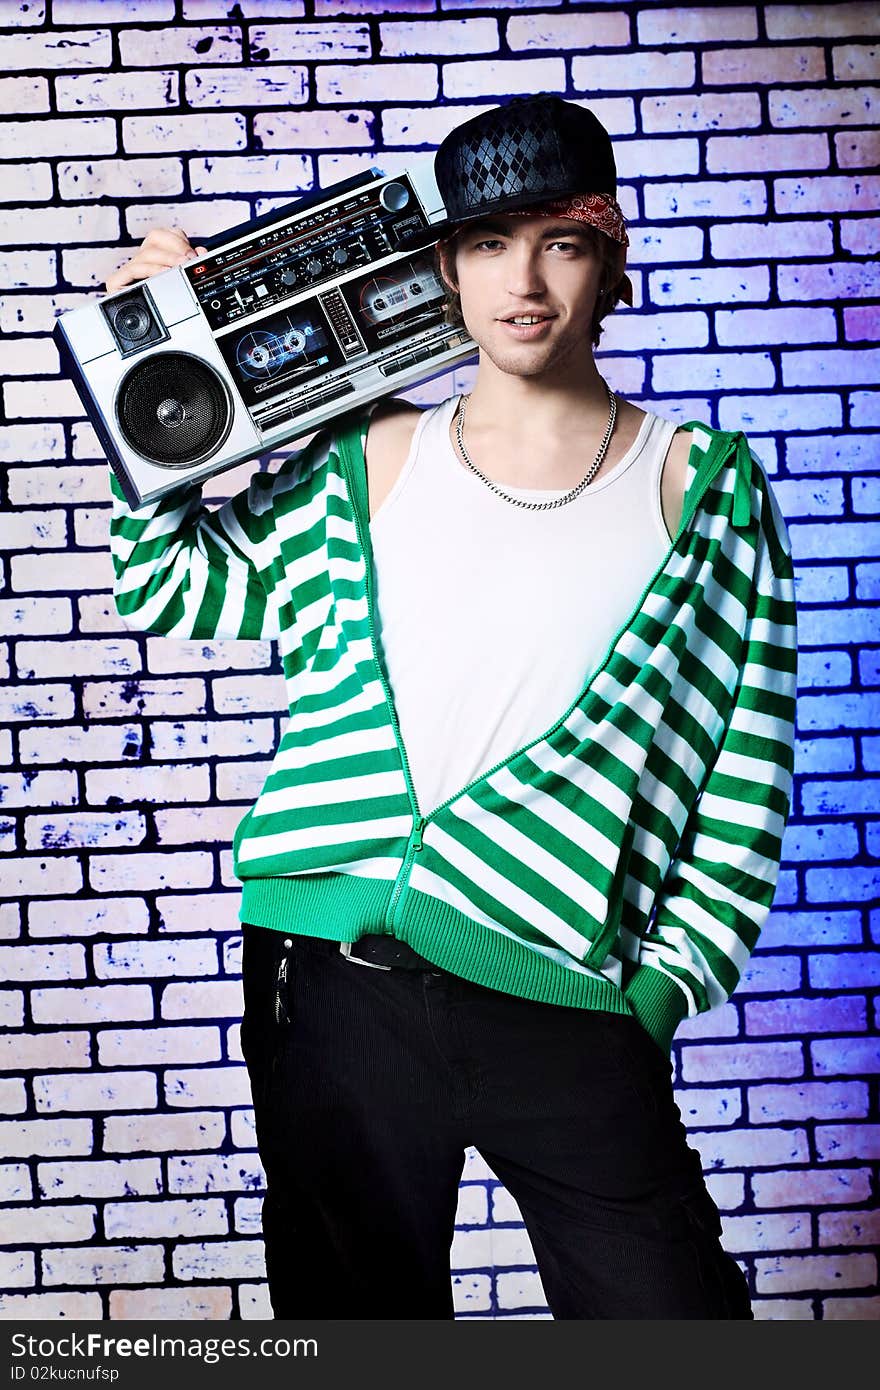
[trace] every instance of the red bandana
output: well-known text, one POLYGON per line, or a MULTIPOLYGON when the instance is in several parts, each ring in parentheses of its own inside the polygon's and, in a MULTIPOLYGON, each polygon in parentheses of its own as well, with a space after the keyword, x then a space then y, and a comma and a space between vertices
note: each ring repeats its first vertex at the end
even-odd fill
POLYGON ((512 212, 507 215, 530 215, 559 216, 590 224, 624 246, 630 245, 622 211, 618 203, 611 195, 603 193, 591 193, 565 198, 552 200, 512 212))

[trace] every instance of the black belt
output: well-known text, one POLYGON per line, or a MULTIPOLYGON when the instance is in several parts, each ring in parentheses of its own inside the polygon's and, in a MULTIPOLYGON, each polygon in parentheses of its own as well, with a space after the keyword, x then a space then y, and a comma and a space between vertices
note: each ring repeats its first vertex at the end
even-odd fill
POLYGON ((352 963, 388 970, 395 968, 430 970, 437 974, 441 973, 432 963, 416 952, 406 943, 390 935, 382 934, 366 934, 353 943, 339 942, 339 949, 345 959, 352 963))

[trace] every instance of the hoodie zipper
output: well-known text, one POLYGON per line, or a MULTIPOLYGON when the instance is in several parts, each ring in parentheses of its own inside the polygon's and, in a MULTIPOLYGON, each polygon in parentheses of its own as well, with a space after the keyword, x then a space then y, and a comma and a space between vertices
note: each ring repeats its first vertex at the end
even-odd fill
MULTIPOLYGON (((678 529, 665 557, 644 587, 637 603, 611 640, 601 661, 573 701, 551 728, 500 761, 449 797, 426 816, 422 815, 416 797, 409 764, 389 686, 378 653, 373 622, 372 548, 365 546, 361 516, 352 494, 353 489, 349 481, 349 492, 358 540, 365 566, 368 627, 375 665, 384 691, 388 710, 400 755, 413 816, 413 825, 384 920, 387 931, 393 934, 404 887, 407 885, 415 855, 422 849, 424 830, 442 811, 531 748, 549 738, 563 725, 580 703, 586 691, 603 669, 622 634, 631 624, 649 592, 666 566, 710 485, 737 445, 734 439, 724 445, 717 458, 703 457, 690 487, 695 489, 690 500, 686 501, 678 529)), ((699 422, 688 422, 703 429, 699 422)))

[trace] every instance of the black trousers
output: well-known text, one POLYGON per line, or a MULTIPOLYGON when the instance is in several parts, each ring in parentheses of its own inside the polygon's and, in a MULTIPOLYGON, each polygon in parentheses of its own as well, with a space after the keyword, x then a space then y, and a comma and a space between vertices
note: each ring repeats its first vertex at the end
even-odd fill
POLYGON ((720 1220, 673 1099, 671 1063, 633 1017, 526 1001, 431 968, 381 970, 344 959, 336 943, 244 925, 242 1047, 251 1080, 258 1146, 267 1179, 262 1216, 270 1299, 275 1318, 449 1319, 454 1316, 449 1256, 465 1148, 473 1144, 518 1204, 532 1243, 549 1309, 555 1319, 751 1319, 746 1277, 720 1246, 720 1220))

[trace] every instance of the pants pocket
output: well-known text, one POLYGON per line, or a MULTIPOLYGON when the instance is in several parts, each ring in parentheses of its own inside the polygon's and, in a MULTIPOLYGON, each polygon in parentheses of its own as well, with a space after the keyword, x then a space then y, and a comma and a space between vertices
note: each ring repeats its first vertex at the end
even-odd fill
POLYGON ((695 1250, 709 1307, 706 1315, 718 1319, 753 1319, 748 1283, 743 1272, 735 1260, 725 1252, 721 1243, 722 1229, 719 1212, 707 1189, 703 1186, 682 1198, 682 1206, 695 1250))
POLYGON ((241 1050, 251 1075, 252 1086, 257 1090, 260 1075, 269 1069, 276 1051, 281 1031, 289 1027, 293 1018, 293 986, 295 974, 295 962, 292 937, 274 929, 244 924, 242 936, 242 985, 244 1005, 240 1034, 241 1050))

